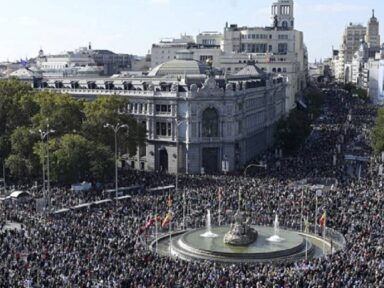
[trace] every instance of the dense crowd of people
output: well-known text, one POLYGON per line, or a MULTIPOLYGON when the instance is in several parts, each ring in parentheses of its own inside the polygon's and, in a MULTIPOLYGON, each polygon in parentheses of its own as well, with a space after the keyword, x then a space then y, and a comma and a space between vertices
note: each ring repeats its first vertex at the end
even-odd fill
MULTIPOLYGON (((334 184, 318 198, 319 208, 327 211, 327 226, 341 232, 347 241, 345 247, 332 254, 316 259, 300 260, 295 263, 227 264, 204 261, 188 262, 160 255, 148 249, 148 240, 140 228, 157 212, 164 216, 169 208, 166 204, 168 195, 163 193, 142 193, 125 200, 109 202, 102 206, 95 206, 66 213, 45 215, 35 211, 35 204, 27 202, 19 205, 16 210, 12 205, 2 205, 0 219, 21 223, 21 229, 0 229, 0 287, 224 287, 384 287, 383 212, 383 202, 381 198, 381 180, 378 175, 379 160, 371 155, 369 129, 373 126, 376 110, 371 105, 340 90, 329 90, 322 116, 313 124, 313 132, 296 154, 289 157, 281 157, 275 150, 267 151, 258 159, 267 164, 266 168, 254 167, 248 170, 247 175, 205 176, 179 176, 179 193, 173 193, 172 207, 174 214, 173 229, 194 228, 204 225, 207 206, 211 209, 214 225, 220 216, 222 224, 232 222, 230 211, 238 210, 238 192, 241 191, 241 208, 255 225, 272 225, 275 213, 279 215, 281 225, 288 228, 298 228, 302 223, 302 215, 308 215, 310 222, 318 222, 313 192, 303 184, 302 179, 334 179, 334 184), (345 160, 344 155, 355 151, 371 159, 366 163, 345 160), (348 168, 362 165, 362 173, 347 174, 348 168), (187 217, 183 220, 183 200, 185 196, 187 217)), ((140 184, 144 187, 153 187, 174 184, 174 176, 155 173, 131 172, 120 179, 122 185, 140 184)), ((66 189, 54 188, 52 205, 57 208, 72 206, 79 203, 78 197, 66 189)), ((101 193, 82 195, 83 203, 102 199, 101 193)))

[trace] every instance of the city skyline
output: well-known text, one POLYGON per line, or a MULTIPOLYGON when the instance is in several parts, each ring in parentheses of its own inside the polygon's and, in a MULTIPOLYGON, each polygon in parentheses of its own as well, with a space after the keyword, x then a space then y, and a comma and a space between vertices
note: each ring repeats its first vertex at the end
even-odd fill
MULTIPOLYGON (((133 54, 143 56, 151 49, 151 45, 163 38, 176 38, 185 33, 194 36, 203 31, 215 31, 222 32, 226 22, 243 26, 271 26, 270 9, 273 0, 212 0, 208 3, 198 0, 193 2, 185 0, 110 0, 107 7, 103 2, 85 0, 80 3, 73 0, 63 2, 44 0, 39 0, 39 6, 35 2, 16 0, 1 5, 3 11, 16 11, 0 15, 3 42, 0 48, 0 61, 13 61, 28 57, 36 57, 40 47, 48 54, 54 54, 64 51, 71 51, 90 42, 95 49, 107 49, 116 52, 133 54)), ((350 1, 344 0, 335 1, 325 0, 317 4, 313 1, 297 0, 295 4, 295 29, 304 32, 304 41, 308 48, 310 62, 330 57, 332 47, 338 49, 344 27, 350 22, 366 25, 374 10, 379 23, 384 15, 379 9, 381 3, 377 0, 360 1, 354 0, 350 1)), ((381 35, 384 28, 380 27, 381 35)))

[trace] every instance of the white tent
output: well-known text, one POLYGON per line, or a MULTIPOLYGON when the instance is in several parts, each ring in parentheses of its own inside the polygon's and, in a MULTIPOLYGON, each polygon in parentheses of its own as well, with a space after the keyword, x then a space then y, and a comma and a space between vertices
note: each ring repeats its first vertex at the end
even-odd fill
POLYGON ((26 191, 14 191, 7 197, 12 198, 16 198, 27 197, 31 197, 31 194, 26 191))

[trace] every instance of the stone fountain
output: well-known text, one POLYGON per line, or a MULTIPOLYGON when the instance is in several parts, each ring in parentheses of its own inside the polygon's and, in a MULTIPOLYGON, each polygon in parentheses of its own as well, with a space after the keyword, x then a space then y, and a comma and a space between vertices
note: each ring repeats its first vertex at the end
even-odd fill
POLYGON ((211 218, 210 209, 208 209, 207 212, 206 225, 207 229, 205 233, 204 233, 199 236, 206 238, 214 238, 218 236, 217 234, 213 233, 212 234, 211 225, 211 218))
POLYGON ((319 249, 310 241, 303 237, 300 232, 280 229, 279 224, 278 215, 276 215, 273 227, 250 225, 249 220, 245 221, 241 208, 241 197, 239 192, 239 208, 234 216, 234 220, 231 225, 217 226, 211 226, 211 211, 207 209, 206 227, 199 229, 194 229, 175 233, 170 243, 168 235, 158 239, 159 247, 165 247, 159 249, 161 253, 189 261, 206 260, 231 263, 258 262, 281 262, 285 261, 290 262, 315 255, 319 249))
POLYGON ((279 228, 279 223, 278 216, 276 213, 274 223, 274 235, 273 235, 267 239, 268 241, 273 242, 280 242, 284 240, 284 239, 279 236, 280 229, 279 228))
POLYGON ((256 241, 257 239, 258 234, 256 230, 251 227, 245 222, 242 214, 240 210, 238 210, 234 217, 235 221, 235 223, 231 224, 230 227, 229 231, 225 234, 223 240, 225 244, 227 244, 237 246, 246 246, 256 241))

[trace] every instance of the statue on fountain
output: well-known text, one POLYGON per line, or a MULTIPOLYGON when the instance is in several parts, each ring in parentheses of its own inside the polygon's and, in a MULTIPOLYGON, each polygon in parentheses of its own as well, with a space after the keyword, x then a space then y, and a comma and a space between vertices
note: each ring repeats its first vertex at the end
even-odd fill
POLYGON ((234 217, 235 223, 231 224, 230 229, 225 235, 224 238, 224 243, 236 246, 246 246, 256 241, 258 236, 258 232, 248 225, 248 221, 244 222, 243 216, 240 210, 238 210, 235 215, 234 217))

